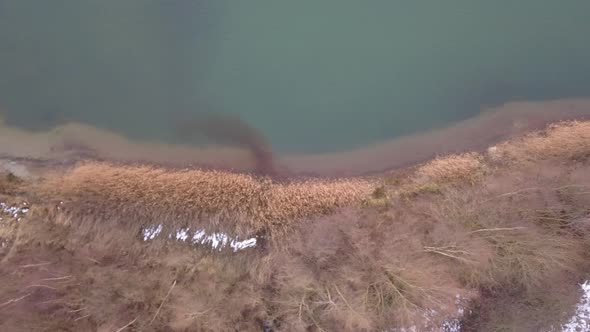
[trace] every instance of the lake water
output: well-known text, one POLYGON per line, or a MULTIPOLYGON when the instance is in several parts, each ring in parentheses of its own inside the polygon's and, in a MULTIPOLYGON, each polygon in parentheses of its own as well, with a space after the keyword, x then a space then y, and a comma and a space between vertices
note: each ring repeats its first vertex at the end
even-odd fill
POLYGON ((178 114, 203 111, 236 114, 266 136, 275 149, 284 152, 331 152, 347 150, 391 138, 441 127, 478 114, 483 105, 495 105, 514 100, 539 100, 590 95, 590 19, 590 0, 406 1, 298 0, 132 1, 0 0, 0 106, 8 123, 26 128, 45 129, 64 121, 77 121, 120 132, 138 139, 182 142, 174 129, 183 118, 178 114))

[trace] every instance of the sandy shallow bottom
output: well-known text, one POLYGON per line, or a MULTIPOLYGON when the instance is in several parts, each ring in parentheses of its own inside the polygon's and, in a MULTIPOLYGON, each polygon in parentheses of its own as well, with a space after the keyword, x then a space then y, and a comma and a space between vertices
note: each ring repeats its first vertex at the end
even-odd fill
MULTIPOLYGON (((274 156, 280 173, 289 176, 358 176, 399 168, 429 160, 437 155, 483 149, 500 141, 532 130, 541 129, 550 123, 563 120, 590 119, 590 97, 539 102, 513 102, 482 111, 480 115, 439 130, 393 139, 365 147, 344 152, 319 154, 283 155, 274 156)), ((95 159, 126 163, 144 163, 183 168, 188 167, 218 168, 246 172, 254 170, 256 165, 249 151, 239 148, 219 146, 198 147, 134 141, 122 135, 80 123, 67 123, 47 132, 32 132, 13 127, 2 126, 0 132, 0 158, 64 162, 85 159, 95 159)))

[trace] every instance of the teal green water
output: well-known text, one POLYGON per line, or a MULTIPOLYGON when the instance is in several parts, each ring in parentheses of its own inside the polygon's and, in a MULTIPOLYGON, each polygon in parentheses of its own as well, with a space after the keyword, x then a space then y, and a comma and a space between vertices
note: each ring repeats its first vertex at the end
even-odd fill
POLYGON ((277 150, 292 152, 320 152, 344 150, 415 132, 433 129, 478 114, 482 105, 492 105, 513 100, 536 100, 590 95, 590 19, 590 0, 406 1, 299 0, 294 1, 249 0, 181 1, 75 1, 0 0, 0 105, 8 122, 31 128, 45 128, 65 119, 89 122, 98 126, 122 132, 136 138, 179 141, 172 129, 178 113, 211 110, 237 114, 265 134, 277 150))

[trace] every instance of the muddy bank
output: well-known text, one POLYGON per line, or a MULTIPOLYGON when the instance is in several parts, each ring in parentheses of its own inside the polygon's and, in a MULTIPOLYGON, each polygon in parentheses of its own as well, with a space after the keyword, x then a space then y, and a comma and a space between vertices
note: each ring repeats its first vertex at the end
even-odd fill
MULTIPOLYGON (((366 147, 344 152, 325 154, 275 155, 276 174, 286 176, 358 176, 407 166, 428 160, 437 155, 483 149, 509 137, 544 128, 547 124, 561 120, 590 119, 590 98, 581 98, 538 102, 513 102, 482 111, 480 115, 442 129, 389 140, 366 147)), ((82 159, 106 160, 124 163, 145 163, 173 167, 196 167, 222 169, 243 172, 251 172, 257 169, 257 153, 247 146, 206 146, 202 147, 175 145, 152 142, 136 142, 122 135, 79 123, 67 123, 47 132, 30 132, 18 128, 2 126, 0 130, 0 156, 6 158, 51 161, 74 161, 82 159)))

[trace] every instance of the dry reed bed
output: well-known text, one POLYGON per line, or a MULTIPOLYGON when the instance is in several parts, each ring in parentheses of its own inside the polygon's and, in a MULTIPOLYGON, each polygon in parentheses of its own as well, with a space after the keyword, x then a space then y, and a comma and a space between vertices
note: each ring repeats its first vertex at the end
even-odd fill
POLYGON ((417 183, 436 182, 446 182, 453 181, 458 179, 470 182, 475 176, 479 174, 484 167, 483 157, 477 153, 465 153, 463 154, 453 155, 437 158, 430 162, 418 168, 415 175, 415 180, 417 183))
POLYGON ((191 170, 173 171, 168 169, 145 166, 116 166, 111 164, 90 162, 80 165, 64 175, 50 177, 35 190, 43 196, 64 201, 65 208, 73 214, 98 217, 102 220, 117 220, 133 226, 155 223, 162 223, 171 227, 197 225, 217 231, 228 231, 243 235, 272 227, 287 226, 295 220, 329 212, 341 207, 353 205, 368 197, 373 187, 371 183, 360 179, 325 180, 312 180, 284 183, 278 183, 244 174, 216 171, 191 170))
POLYGON ((483 154, 472 152, 440 156, 417 167, 398 189, 402 192, 438 191, 441 185, 474 183, 484 179, 485 175, 500 164, 505 168, 524 166, 532 162, 547 160, 574 161, 582 160, 590 156, 590 121, 565 121, 549 125, 545 130, 532 132, 524 136, 509 140, 488 148, 487 153, 483 154))
POLYGON ((490 153, 497 157, 520 162, 532 161, 542 159, 560 159, 569 160, 582 158, 587 156, 590 152, 590 121, 568 121, 550 125, 545 131, 531 133, 525 137, 500 144, 497 147, 491 148, 490 153))

